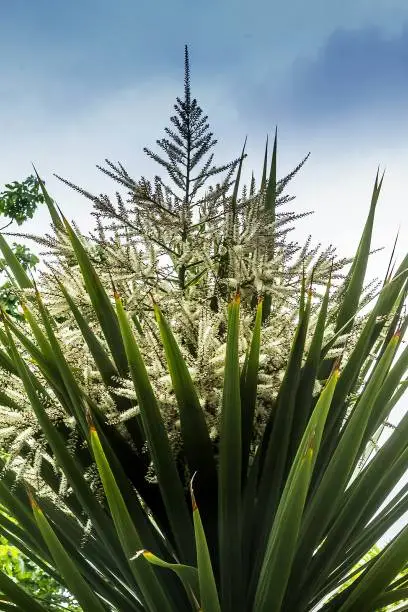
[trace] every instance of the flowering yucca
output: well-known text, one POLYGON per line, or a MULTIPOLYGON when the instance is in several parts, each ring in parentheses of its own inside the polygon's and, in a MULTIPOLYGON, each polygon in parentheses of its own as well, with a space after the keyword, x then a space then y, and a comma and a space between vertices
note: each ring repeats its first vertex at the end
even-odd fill
MULTIPOLYGON (((226 340, 227 308, 229 295, 239 287, 241 303, 239 361, 242 367, 251 335, 258 295, 264 296, 262 334, 252 450, 259 440, 283 377, 298 316, 300 282, 310 284, 312 273, 314 297, 311 306, 311 330, 315 324, 325 287, 330 275, 332 286, 325 337, 326 342, 334 333, 341 285, 336 292, 335 286, 347 261, 336 258, 333 248, 312 247, 310 237, 303 247, 288 240, 290 229, 303 215, 285 211, 285 207, 294 198, 284 195, 285 188, 306 161, 307 157, 286 177, 277 181, 277 134, 274 140, 269 175, 267 171, 268 146, 267 142, 259 190, 252 175, 249 191, 245 185, 239 198, 240 180, 245 153, 229 164, 211 168, 213 156, 210 152, 216 142, 196 100, 191 98, 188 55, 186 47, 184 100, 177 99, 176 115, 170 118, 175 129, 166 128, 167 138, 156 141, 168 157, 168 161, 145 149, 150 156, 167 169, 174 185, 168 186, 156 175, 154 189, 144 177, 137 183, 121 165, 109 162, 103 171, 129 190, 127 201, 117 192, 116 205, 105 195, 97 197, 68 182, 73 187, 93 201, 98 233, 91 240, 81 236, 104 288, 110 293, 113 281, 135 323, 141 331, 140 346, 174 452, 181 446, 181 435, 177 404, 162 347, 157 341, 152 303, 152 296, 168 317, 195 386, 212 441, 218 438, 226 340), (228 173, 222 183, 207 189, 206 181, 224 170, 228 173), (234 170, 237 174, 235 182, 230 180, 234 170)), ((70 365, 75 365, 77 378, 114 425, 136 417, 136 407, 121 411, 94 369, 92 357, 65 296, 59 286, 61 282, 93 330, 97 332, 99 324, 69 241, 57 214, 53 213, 56 235, 36 239, 54 254, 54 261, 47 260, 49 272, 42 276, 41 290, 50 312, 61 322, 57 334, 64 347, 64 354, 70 365)), ((116 393, 131 400, 136 399, 132 381, 119 373, 110 382, 116 393)), ((22 429, 24 419, 6 433, 11 437, 30 435, 22 429)), ((340 353, 345 337, 339 336, 332 350, 332 356, 340 353)), ((348 338, 350 349, 358 326, 357 322, 348 338)), ((308 333, 304 342, 307 350, 313 334, 308 333)), ((372 288, 364 296, 361 306, 372 296, 372 288)), ((153 464, 148 475, 154 478, 153 464)))
MULTIPOLYGON (((319 608, 330 611, 374 611, 407 597, 407 574, 397 577, 408 561, 408 527, 359 568, 352 581, 355 566, 408 508, 408 487, 389 497, 408 465, 408 414, 368 462, 366 454, 407 385, 402 381, 408 365, 408 349, 399 351, 408 320, 402 313, 407 291, 408 255, 361 316, 367 298, 363 290, 375 211, 383 179, 376 178, 369 214, 355 258, 345 279, 340 276, 345 263, 334 258, 334 253, 288 243, 285 214, 278 209, 287 180, 276 180, 277 141, 275 136, 270 174, 266 179, 266 155, 260 188, 238 195, 243 156, 223 169, 237 174, 232 195, 228 195, 229 180, 196 201, 189 168, 180 174, 175 163, 169 163, 170 174, 183 195, 168 192, 157 179, 155 194, 144 179, 137 185, 119 164, 113 173, 130 191, 126 205, 119 194, 116 209, 104 195, 94 199, 99 231, 95 240, 85 239, 60 213, 40 181, 56 234, 43 240, 52 250, 37 287, 21 266, 2 235, 0 247, 14 279, 25 323, 21 324, 3 314, 0 328, 2 385, 0 389, 0 435, 10 458, 2 463, 0 501, 16 522, 0 513, 0 529, 9 541, 54 575, 75 596, 84 611, 306 612, 319 608)), ((185 100, 178 102, 183 123, 172 117, 182 136, 172 133, 180 152, 164 139, 164 148, 182 161, 183 138, 195 129, 203 139, 206 125, 188 123, 202 114, 195 100, 190 101, 187 53, 185 100)), ((0 610, 51 610, 0 572, 0 610)), ((209 161, 197 184, 212 176, 209 161)), ((202 153, 211 145, 211 137, 202 144, 202 153)))

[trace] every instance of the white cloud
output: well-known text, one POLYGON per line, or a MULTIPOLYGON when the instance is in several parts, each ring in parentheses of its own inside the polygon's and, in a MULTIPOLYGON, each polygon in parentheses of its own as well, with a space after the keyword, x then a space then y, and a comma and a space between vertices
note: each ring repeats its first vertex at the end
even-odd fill
MULTIPOLYGON (((157 151, 155 140, 163 136, 177 95, 181 94, 180 82, 164 78, 153 78, 135 88, 121 90, 83 110, 73 107, 71 118, 51 114, 45 119, 40 101, 15 109, 0 101, 3 157, 0 169, 0 184, 13 180, 20 180, 31 173, 31 160, 46 181, 48 189, 69 218, 74 218, 85 231, 90 225, 91 203, 52 177, 54 172, 95 193, 106 192, 112 195, 118 186, 99 172, 94 165, 103 163, 106 157, 114 162, 119 160, 136 179, 144 174, 151 178, 156 172, 164 176, 165 171, 143 153, 143 145, 157 151)), ((367 213, 377 166, 387 167, 383 190, 378 207, 374 246, 386 246, 386 252, 373 256, 372 271, 382 275, 397 229, 401 226, 399 254, 403 252, 408 223, 406 196, 408 181, 405 177, 408 157, 404 142, 393 134, 389 142, 377 142, 369 132, 356 122, 337 126, 326 125, 318 132, 293 133, 289 124, 279 128, 279 174, 288 173, 310 149, 312 156, 288 189, 298 197, 292 205, 297 211, 315 210, 314 215, 298 223, 295 234, 301 239, 309 233, 324 244, 331 241, 343 255, 353 254, 367 213)), ((209 118, 210 126, 219 141, 215 149, 215 163, 222 164, 239 155, 246 135, 248 140, 244 179, 249 180, 252 168, 258 180, 261 173, 266 131, 273 132, 273 125, 264 125, 264 131, 258 126, 254 133, 252 119, 240 116, 225 84, 215 78, 211 83, 194 79, 193 92, 209 118)), ((46 229, 48 219, 45 209, 37 212, 34 219, 25 225, 25 229, 40 233, 46 229)))

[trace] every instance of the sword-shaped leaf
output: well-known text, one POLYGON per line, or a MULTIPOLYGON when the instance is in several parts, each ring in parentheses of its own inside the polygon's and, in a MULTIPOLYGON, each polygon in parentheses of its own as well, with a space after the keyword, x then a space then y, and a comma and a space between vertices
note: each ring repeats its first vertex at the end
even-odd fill
POLYGON ((247 355, 240 382, 241 410, 241 419, 242 423, 241 427, 242 435, 242 474, 243 482, 245 482, 250 452, 250 448, 253 432, 253 423, 256 405, 260 347, 261 335, 262 313, 262 300, 259 300, 256 312, 255 322, 250 346, 247 355))
POLYGON ((154 465, 167 514, 181 559, 191 566, 195 555, 192 533, 192 523, 183 488, 177 469, 158 404, 152 387, 135 337, 119 296, 115 294, 117 313, 122 337, 136 394, 149 449, 154 465))
POLYGON ((228 320, 226 353, 220 429, 218 497, 219 511, 219 543, 221 586, 221 596, 223 612, 231 612, 239 608, 241 597, 242 578, 241 574, 242 568, 241 526, 242 522, 241 511, 241 478, 242 474, 241 451, 242 442, 241 423, 240 374, 238 352, 239 320, 240 297, 237 293, 228 306, 228 320))
POLYGON ((326 529, 338 510, 338 506, 342 499, 347 483, 351 476, 351 471, 363 437, 373 403, 384 380, 384 375, 393 359, 398 343, 398 336, 394 336, 386 350, 375 373, 366 387, 357 404, 345 428, 338 445, 330 459, 328 466, 319 485, 313 494, 304 516, 297 554, 295 576, 304 574, 306 569, 302 560, 317 548, 326 529))
POLYGON ((91 610, 97 612, 106 612, 107 608, 103 605, 101 601, 94 593, 79 571, 75 564, 64 549, 40 507, 35 499, 31 496, 31 502, 34 515, 37 524, 55 562, 56 566, 64 579, 68 587, 84 610, 91 610))
POLYGON ((197 568, 183 564, 166 562, 147 550, 140 550, 132 559, 132 560, 142 555, 149 563, 173 571, 178 576, 181 581, 192 604, 196 610, 201 610, 198 603, 199 591, 198 571, 197 568))
POLYGON ((77 324, 80 330, 104 382, 108 386, 112 385, 112 378, 118 375, 117 371, 102 344, 93 331, 65 287, 62 283, 57 280, 59 286, 73 314, 77 324))
POLYGON ((168 323, 157 304, 154 307, 166 356, 167 363, 179 409, 182 439, 190 473, 196 473, 197 491, 199 501, 207 519, 205 524, 210 533, 211 553, 215 554, 217 539, 217 523, 216 519, 217 505, 217 472, 212 443, 209 434, 203 411, 193 382, 179 347, 168 323))
POLYGON ((27 395, 40 426, 59 464, 78 498, 92 520, 99 535, 105 542, 107 547, 111 549, 113 555, 115 556, 115 539, 112 532, 112 528, 107 516, 91 491, 75 459, 70 454, 66 447, 65 441, 61 436, 50 419, 37 393, 26 365, 17 350, 6 323, 5 325, 13 357, 21 379, 24 385, 27 395))
POLYGON ((338 611, 341 612, 370 612, 373 608, 374 603, 384 592, 386 588, 397 574, 404 568, 407 562, 408 540, 408 524, 387 546, 378 556, 375 561, 364 574, 338 611))
POLYGON ((36 169, 33 164, 34 170, 42 192, 45 202, 47 206, 53 223, 56 228, 64 233, 64 225, 62 220, 53 201, 45 187, 44 183, 40 177, 36 169))
POLYGON ((378 170, 372 194, 370 209, 356 255, 353 260, 351 268, 345 282, 345 289, 340 308, 337 315, 336 324, 336 331, 346 325, 343 333, 348 333, 352 327, 353 323, 353 318, 356 312, 361 298, 370 250, 373 227, 376 207, 382 186, 384 175, 379 179, 378 170))
POLYGON ((304 508, 314 466, 319 449, 325 422, 329 411, 334 391, 338 378, 338 371, 336 368, 330 378, 317 403, 304 434, 287 480, 278 508, 274 522, 268 538, 265 554, 259 576, 253 573, 253 581, 257 582, 254 607, 255 610, 267 610, 273 612, 279 612, 285 593, 295 555, 302 518, 304 508))
POLYGON ((197 554, 197 562, 199 586, 201 608, 202 612, 221 612, 220 604, 210 556, 206 538, 200 514, 194 495, 192 481, 190 485, 190 490, 192 502, 194 527, 195 538, 197 554))
POLYGON ((118 320, 111 302, 93 265, 87 252, 82 243, 66 219, 64 217, 64 222, 67 233, 75 253, 85 284, 85 286, 90 298, 103 333, 110 349, 116 366, 121 376, 128 374, 128 365, 119 326, 118 320))
POLYGON ((22 289, 28 289, 33 287, 33 283, 27 274, 24 268, 14 253, 1 233, 0 234, 0 248, 2 252, 7 265, 10 269, 18 285, 22 289))
POLYGON ((95 459, 118 536, 125 555, 129 562, 133 574, 147 604, 152 612, 174 612, 174 611, 160 581, 148 562, 142 557, 134 558, 134 552, 143 548, 143 544, 136 529, 116 482, 112 471, 107 460, 95 427, 91 423, 90 428, 91 444, 95 459))

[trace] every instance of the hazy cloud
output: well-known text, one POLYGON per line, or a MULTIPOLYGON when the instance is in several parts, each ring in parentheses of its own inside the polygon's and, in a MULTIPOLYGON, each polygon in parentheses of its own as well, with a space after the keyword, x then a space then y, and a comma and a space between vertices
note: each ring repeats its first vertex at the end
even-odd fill
POLYGON ((362 28, 354 30, 338 29, 331 34, 313 59, 301 58, 294 62, 293 68, 277 105, 284 107, 285 115, 296 121, 325 122, 358 116, 375 118, 380 122, 389 120, 391 112, 405 115, 408 102, 408 27, 405 26, 399 34, 392 37, 384 35, 379 28, 362 28))

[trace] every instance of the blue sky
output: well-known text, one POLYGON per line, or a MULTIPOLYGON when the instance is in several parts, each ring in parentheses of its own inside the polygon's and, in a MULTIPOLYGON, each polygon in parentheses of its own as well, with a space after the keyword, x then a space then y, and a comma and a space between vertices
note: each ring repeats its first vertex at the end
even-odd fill
MULTIPOLYGON (((182 92, 184 43, 190 47, 192 89, 207 114, 219 143, 216 158, 220 164, 237 155, 247 134, 249 138, 247 171, 260 169, 265 136, 279 124, 280 173, 290 170, 309 150, 313 155, 293 187, 299 210, 313 209, 317 213, 298 227, 300 237, 311 231, 319 238, 332 240, 344 254, 352 251, 364 218, 377 165, 388 166, 383 196, 378 213, 376 246, 390 246, 399 225, 406 228, 408 217, 405 199, 407 156, 406 146, 408 79, 408 6, 405 0, 309 0, 275 4, 267 0, 210 0, 204 5, 181 0, 151 2, 131 0, 35 0, 14 0, 3 9, 0 24, 0 126, 3 154, 0 169, 0 183, 27 176, 32 160, 48 182, 51 191, 67 212, 88 226, 90 205, 56 181, 54 171, 94 191, 112 191, 112 186, 94 167, 106 157, 122 161, 135 176, 152 174, 157 170, 141 151, 162 136, 176 96, 182 92), (336 232, 326 232, 336 216, 336 232)), ((45 213, 39 213, 31 226, 41 230, 46 222, 45 213)), ((382 273, 386 261, 380 255, 373 264, 382 273)))
MULTIPOLYGON (((159 169, 142 153, 143 146, 153 147, 168 122, 177 95, 182 95, 184 43, 189 44, 192 90, 206 114, 217 139, 216 160, 220 165, 237 156, 248 134, 247 179, 252 168, 260 176, 265 136, 279 126, 279 174, 286 173, 311 150, 311 158, 290 189, 297 197, 295 206, 298 211, 315 210, 315 214, 299 224, 295 235, 302 240, 310 232, 324 244, 334 243, 343 255, 353 254, 367 211, 377 165, 388 168, 378 211, 374 245, 386 250, 372 258, 370 273, 383 275, 396 231, 401 227, 400 255, 406 246, 408 229, 408 7, 406 0, 297 0, 279 4, 266 0, 208 0, 204 3, 181 0, 69 0, 13 0, 2 7, 0 25, 0 123, 1 145, 0 184, 28 176, 33 161, 66 214, 85 230, 91 227, 91 204, 55 180, 53 171, 92 191, 113 193, 116 187, 94 168, 107 158, 121 161, 134 177, 151 176, 159 169)), ((27 229, 41 234, 49 225, 45 211, 39 211, 27 229)))

